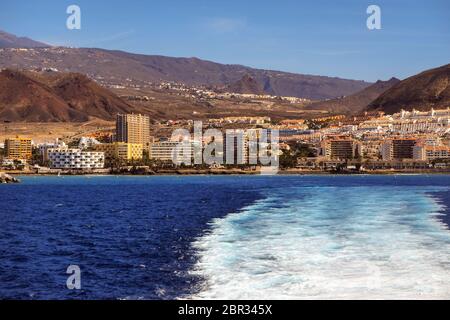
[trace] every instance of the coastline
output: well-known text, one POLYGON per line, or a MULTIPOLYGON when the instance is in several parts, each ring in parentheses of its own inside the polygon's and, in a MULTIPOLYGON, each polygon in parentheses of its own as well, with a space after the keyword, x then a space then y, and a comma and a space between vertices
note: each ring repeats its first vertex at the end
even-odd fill
MULTIPOLYGON (((146 172, 113 172, 81 171, 69 171, 47 172, 22 171, 14 170, 7 171, 7 174, 14 176, 86 176, 92 175, 99 176, 174 176, 209 175, 213 176, 220 175, 240 175, 244 176, 253 175, 269 175, 256 170, 222 169, 200 169, 196 170, 192 169, 180 169, 168 170, 163 170, 146 172)), ((450 170, 384 170, 362 171, 343 171, 337 172, 331 171, 286 169, 277 171, 274 175, 353 175, 432 175, 450 175, 450 170)))

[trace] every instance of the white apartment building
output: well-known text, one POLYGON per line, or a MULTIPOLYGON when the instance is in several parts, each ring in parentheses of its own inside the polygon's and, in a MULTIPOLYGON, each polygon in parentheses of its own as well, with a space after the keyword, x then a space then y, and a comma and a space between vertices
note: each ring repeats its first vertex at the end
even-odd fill
POLYGON ((149 150, 149 158, 155 160, 163 161, 182 162, 186 163, 192 160, 194 153, 194 142, 190 141, 159 141, 161 142, 150 143, 149 150))
POLYGON ((414 110, 412 111, 403 111, 390 116, 390 115, 365 121, 359 125, 359 129, 373 131, 390 131, 404 134, 425 133, 441 133, 450 132, 450 108, 438 110, 433 109, 430 111, 422 112, 414 110))
POLYGON ((416 119, 412 120, 408 119, 397 120, 392 123, 391 130, 394 132, 405 133, 426 132, 444 132, 450 128, 450 120, 441 118, 430 118, 426 119, 416 119))
POLYGON ((440 159, 446 159, 450 158, 450 147, 444 146, 439 146, 419 145, 415 145, 413 151, 413 157, 415 160, 419 160, 428 161, 440 159))
POLYGON ((172 141, 162 141, 160 142, 151 143, 149 149, 149 158, 154 160, 167 161, 172 161, 172 157, 174 150, 180 142, 172 141))
POLYGON ((393 116, 394 118, 407 119, 419 119, 440 118, 449 118, 450 116, 450 108, 444 109, 440 109, 436 110, 433 108, 429 111, 420 111, 416 110, 408 111, 403 110, 399 113, 394 114, 393 116))
POLYGON ((83 151, 79 149, 52 149, 48 151, 48 156, 50 163, 51 168, 56 169, 99 169, 104 168, 104 152, 95 152, 83 151))
MULTIPOLYGON (((149 149, 149 158, 154 160, 165 161, 171 161, 176 164, 189 162, 189 159, 194 160, 195 152, 199 153, 198 156, 202 159, 202 153, 204 146, 211 142, 209 141, 204 141, 200 142, 189 140, 184 141, 163 141, 151 143, 149 149)), ((215 150, 216 154, 213 157, 221 158, 220 163, 237 164, 245 164, 249 163, 249 135, 243 130, 238 130, 234 131, 230 130, 226 135, 225 140, 221 139, 216 141, 218 145, 217 145, 215 150), (227 153, 229 158, 226 157, 227 153)), ((257 145, 255 151, 255 156, 257 156, 257 145)), ((257 159, 251 158, 256 163, 257 159)))
POLYGON ((46 143, 38 144, 39 152, 40 156, 42 157, 42 161, 44 162, 48 161, 48 151, 52 149, 66 149, 68 148, 66 144, 58 139, 55 139, 57 140, 53 143, 46 143))

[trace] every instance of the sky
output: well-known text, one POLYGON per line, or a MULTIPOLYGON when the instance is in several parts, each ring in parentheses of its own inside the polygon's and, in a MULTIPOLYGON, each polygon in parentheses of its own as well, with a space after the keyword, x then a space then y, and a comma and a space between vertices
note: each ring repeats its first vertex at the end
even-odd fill
POLYGON ((317 0, 313 1, 285 0, 272 1, 262 0, 170 0, 116 0, 41 0, 37 1, 21 0, 0 0, 0 30, 52 44, 75 47, 93 47, 126 51, 136 53, 184 57, 196 57, 221 63, 246 65, 257 68, 371 81, 386 80, 394 76, 402 79, 427 69, 450 63, 450 0, 369 0, 317 0), (81 8, 81 30, 70 30, 66 28, 67 7, 74 4, 81 8), (366 11, 369 5, 378 5, 381 10, 381 30, 369 30, 365 24, 369 15, 366 11))

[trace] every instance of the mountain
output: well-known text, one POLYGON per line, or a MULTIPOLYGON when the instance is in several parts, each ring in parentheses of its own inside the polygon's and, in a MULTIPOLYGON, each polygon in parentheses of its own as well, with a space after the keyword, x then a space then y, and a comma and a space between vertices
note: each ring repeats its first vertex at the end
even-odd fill
POLYGON ((248 94, 264 94, 264 87, 253 78, 247 74, 246 74, 239 80, 230 85, 228 85, 225 89, 225 91, 233 93, 248 94))
POLYGON ((400 80, 396 78, 392 78, 387 81, 382 81, 380 80, 368 87, 354 94, 344 97, 323 101, 321 101, 308 105, 306 109, 311 110, 326 110, 335 113, 356 114, 366 109, 369 104, 377 98, 384 92, 393 86, 400 82, 400 80))
POLYGON ((41 42, 35 41, 26 37, 18 37, 12 34, 10 34, 0 30, 0 48, 29 48, 44 47, 48 47, 50 46, 46 44, 41 42))
POLYGON ((121 99, 85 76, 80 74, 68 74, 56 83, 53 87, 54 92, 60 97, 66 101, 70 107, 87 115, 103 119, 112 119, 118 113, 130 112, 131 107, 121 99))
POLYGON ((132 112, 132 107, 110 92, 85 76, 78 74, 46 74, 26 72, 5 69, 0 74, 0 117, 1 121, 52 122, 82 122, 94 117, 107 120, 112 120, 115 114, 121 112, 132 112))
POLYGON ((417 75, 408 78, 400 82, 382 94, 369 105, 367 111, 383 111, 388 114, 398 113, 403 109, 409 111, 413 109, 424 111, 434 108, 445 108, 450 106, 450 64, 448 64, 437 68, 425 71, 417 75))
POLYGON ((49 48, 29 48, 28 50, 0 49, 0 68, 30 69, 39 68, 55 68, 61 71, 87 74, 90 78, 119 83, 123 83, 132 81, 142 83, 158 83, 162 81, 170 81, 197 86, 201 85, 222 87, 231 86, 247 75, 257 82, 257 87, 262 87, 264 93, 282 96, 292 96, 317 100, 334 98, 340 96, 354 94, 371 84, 363 81, 312 75, 305 75, 278 71, 257 69, 239 65, 222 64, 195 58, 178 58, 153 55, 136 54, 119 51, 91 48, 47 47, 49 48))

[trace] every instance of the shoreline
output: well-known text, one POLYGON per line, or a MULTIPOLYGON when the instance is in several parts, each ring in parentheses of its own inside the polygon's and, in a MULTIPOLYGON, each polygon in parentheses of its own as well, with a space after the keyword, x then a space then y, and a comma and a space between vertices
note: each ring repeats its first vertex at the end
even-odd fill
POLYGON ((450 175, 450 170, 433 170, 411 171, 406 170, 402 171, 398 170, 394 171, 388 170, 353 172, 310 171, 298 170, 281 170, 274 174, 266 174, 259 171, 218 170, 217 171, 205 170, 165 170, 148 173, 123 173, 115 172, 111 173, 87 172, 79 172, 41 173, 22 171, 8 171, 8 174, 16 177, 19 176, 73 176, 261 176, 291 175, 294 176, 347 176, 352 175, 356 176, 361 175, 450 175))

